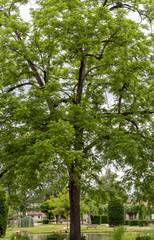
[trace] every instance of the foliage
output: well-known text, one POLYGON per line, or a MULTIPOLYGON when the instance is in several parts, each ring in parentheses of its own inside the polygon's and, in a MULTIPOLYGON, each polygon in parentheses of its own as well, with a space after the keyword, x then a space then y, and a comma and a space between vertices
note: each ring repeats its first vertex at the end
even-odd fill
POLYGON ((100 224, 100 216, 91 216, 91 223, 94 224, 100 224))
POLYGON ((134 226, 138 226, 136 225, 141 226, 149 226, 147 225, 151 222, 147 220, 125 220, 125 225, 134 226))
POLYGON ((108 208, 108 218, 109 226, 113 226, 124 225, 124 207, 122 203, 121 199, 113 199, 109 201, 108 208))
POLYGON ((125 220, 125 224, 131 226, 137 226, 138 224, 138 220, 125 220))
MULTIPOLYGON (((48 184, 49 178, 69 186, 70 200, 71 240, 80 239, 80 190, 83 183, 89 186, 104 166, 113 164, 120 168, 127 168, 127 180, 132 180, 139 185, 150 182, 148 178, 151 174, 153 157, 152 153, 153 145, 151 130, 152 126, 152 103, 153 99, 152 90, 152 77, 151 50, 152 36, 144 33, 144 29, 148 30, 148 26, 136 22, 128 17, 131 10, 137 12, 141 17, 151 19, 152 15, 152 0, 143 1, 125 0, 122 4, 117 1, 99 1, 83 0, 69 1, 51 0, 47 1, 41 0, 36 1, 39 6, 31 10, 31 22, 24 21, 20 15, 19 6, 19 1, 9 0, 1 0, 0 6, 0 128, 0 176, 2 184, 9 190, 20 189, 36 189, 40 186, 48 184), (78 210, 75 215, 74 209, 78 210)), ((22 0, 21 4, 28 0, 22 0)))
POLYGON ((124 205, 125 211, 125 213, 128 214, 137 214, 139 210, 138 205, 136 204, 126 204, 124 205))
POLYGON ((63 240, 67 238, 67 235, 65 234, 64 234, 55 233, 51 234, 47 236, 47 240, 63 240))
POLYGON ((136 240, 152 240, 151 236, 148 234, 146 235, 138 235, 136 238, 136 240))
POLYGON ((59 193, 57 197, 51 196, 49 201, 48 199, 49 207, 53 210, 48 210, 49 212, 53 213, 54 216, 59 215, 63 215, 67 218, 68 218, 70 210, 69 197, 68 191, 67 193, 65 188, 63 191, 64 192, 59 192, 59 193))
POLYGON ((28 234, 24 233, 16 232, 17 233, 12 233, 11 237, 10 235, 10 240, 30 240, 30 238, 28 234))
POLYGON ((107 224, 108 222, 108 215, 101 215, 100 218, 100 223, 103 224, 107 224))
POLYGON ((123 226, 118 226, 120 227, 115 227, 113 231, 113 240, 122 240, 122 238, 124 234, 124 230, 125 230, 123 226))
POLYGON ((34 222, 32 217, 31 216, 27 216, 23 218, 19 218, 18 217, 17 222, 18 227, 34 227, 34 222))
POLYGON ((107 215, 108 211, 108 204, 104 205, 102 203, 99 207, 99 213, 102 214, 107 215))
POLYGON ((148 226, 148 221, 146 220, 138 220, 138 224, 140 227, 144 226, 148 226))
POLYGON ((8 217, 8 205, 6 193, 3 189, 0 189, 0 237, 4 236, 6 232, 8 217))
POLYGON ((46 201, 40 205, 40 208, 41 212, 45 213, 48 217, 50 220, 53 215, 51 211, 52 209, 53 211, 53 207, 50 206, 50 200, 48 200, 46 201))
POLYGON ((126 189, 124 185, 125 184, 118 180, 117 179, 118 175, 115 173, 114 173, 108 168, 105 173, 106 174, 99 176, 101 177, 95 177, 95 186, 91 188, 91 191, 89 191, 89 196, 94 200, 102 204, 108 203, 108 201, 114 197, 120 197, 125 203, 128 198, 126 191, 126 189))
POLYGON ((48 224, 49 223, 49 219, 43 219, 42 223, 43 221, 43 224, 48 224))
POLYGON ((125 210, 126 214, 130 215, 137 214, 138 214, 140 220, 146 219, 145 218, 148 214, 148 210, 147 206, 146 206, 143 204, 131 204, 123 206, 125 207, 125 210))
POLYGON ((98 216, 99 214, 99 206, 100 206, 96 200, 94 200, 90 197, 85 197, 84 200, 84 205, 86 206, 85 211, 86 209, 85 213, 87 213, 92 216, 98 216))
POLYGON ((9 212, 10 216, 12 211, 12 218, 14 218, 16 217, 18 212, 21 212, 21 215, 26 216, 26 212, 33 211, 39 211, 39 205, 42 201, 42 198, 45 197, 46 190, 45 189, 41 189, 41 191, 37 189, 33 190, 28 189, 26 192, 21 190, 18 186, 16 189, 13 188, 9 190, 8 202, 11 207, 11 212, 9 212))

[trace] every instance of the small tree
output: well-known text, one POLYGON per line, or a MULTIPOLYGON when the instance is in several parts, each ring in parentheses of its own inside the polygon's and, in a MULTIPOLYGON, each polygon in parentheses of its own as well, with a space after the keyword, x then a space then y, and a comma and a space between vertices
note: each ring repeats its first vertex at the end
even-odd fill
POLYGON ((41 212, 45 213, 48 219, 50 220, 53 216, 53 215, 51 211, 52 209, 53 211, 53 207, 50 206, 50 200, 48 200, 46 201, 40 205, 40 208, 41 212))
POLYGON ((4 190, 2 189, 0 189, 0 237, 4 236, 6 232, 7 225, 8 215, 8 206, 6 194, 4 190))
POLYGON ((113 226, 124 225, 124 207, 122 203, 121 199, 117 199, 119 198, 111 200, 110 199, 108 206, 108 218, 109 226, 113 226))

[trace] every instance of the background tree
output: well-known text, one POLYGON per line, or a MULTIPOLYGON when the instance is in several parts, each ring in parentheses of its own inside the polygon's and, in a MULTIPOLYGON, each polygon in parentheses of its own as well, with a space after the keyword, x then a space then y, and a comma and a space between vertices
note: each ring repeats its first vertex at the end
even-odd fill
POLYGON ((83 178, 88 184, 92 178, 101 171, 103 167, 110 163, 123 167, 132 167, 142 179, 146 179, 146 174, 152 167, 152 136, 150 132, 152 125, 152 97, 151 90, 152 86, 151 55, 151 36, 146 36, 143 31, 147 26, 135 22, 128 17, 129 11, 135 11, 144 18, 151 18, 152 6, 151 0, 143 1, 125 0, 121 2, 108 0, 102 1, 79 0, 62 2, 53 0, 46 1, 42 0, 37 1, 38 6, 35 10, 31 10, 31 23, 25 23, 19 14, 19 4, 23 4, 28 1, 1 0, 0 7, 0 94, 0 123, 1 127, 0 138, 1 143, 0 162, 0 176, 4 185, 12 184, 13 180, 24 188, 37 188, 38 184, 45 181, 47 175, 53 172, 62 175, 62 182, 69 185, 70 207, 70 240, 79 240, 81 235, 80 226, 80 190, 83 178), (142 3, 142 10, 139 9, 142 3), (112 102, 109 101, 112 95, 112 102))
POLYGON ((49 202, 48 200, 49 206, 52 209, 47 212, 51 213, 56 216, 56 221, 58 224, 58 217, 63 216, 65 216, 67 220, 67 229, 68 227, 68 218, 70 214, 70 209, 69 196, 68 191, 67 193, 65 188, 63 191, 64 192, 60 192, 57 197, 51 196, 49 202))
POLYGON ((46 200, 45 202, 40 205, 40 208, 41 212, 45 213, 46 215, 49 220, 51 219, 53 215, 51 211, 51 210, 55 209, 51 206, 50 205, 50 200, 46 200))
POLYGON ((122 202, 126 202, 128 198, 128 194, 126 191, 127 189, 122 181, 118 180, 118 175, 110 170, 111 169, 107 169, 104 175, 99 176, 95 177, 95 181, 93 187, 92 185, 88 193, 90 197, 96 201, 101 204, 105 204, 114 197, 119 197, 124 201, 122 202))

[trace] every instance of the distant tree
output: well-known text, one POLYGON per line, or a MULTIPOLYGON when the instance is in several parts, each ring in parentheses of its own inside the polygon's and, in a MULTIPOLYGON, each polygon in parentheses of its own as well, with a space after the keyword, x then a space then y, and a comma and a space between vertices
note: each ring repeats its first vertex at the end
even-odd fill
POLYGON ((40 205, 40 208, 41 212, 45 213, 48 219, 50 220, 53 216, 52 210, 55 209, 51 206, 50 205, 50 200, 46 200, 45 202, 40 205))
POLYGON ((53 209, 48 211, 51 212, 52 212, 53 215, 56 216, 56 222, 58 222, 58 217, 63 215, 64 216, 66 217, 67 221, 67 229, 68 227, 68 218, 70 214, 70 208, 69 197, 69 193, 65 191, 67 190, 65 188, 61 193, 60 191, 57 197, 51 196, 49 202, 49 206, 53 209))
POLYGON ((94 199, 101 204, 105 204, 114 197, 119 197, 124 201, 122 202, 126 202, 128 198, 128 193, 127 195, 126 189, 123 182, 119 180, 117 180, 118 176, 116 173, 110 171, 112 170, 108 169, 107 169, 104 175, 102 175, 99 177, 95 178, 95 185, 91 188, 91 192, 89 189, 89 195, 90 195, 92 199, 94 199))

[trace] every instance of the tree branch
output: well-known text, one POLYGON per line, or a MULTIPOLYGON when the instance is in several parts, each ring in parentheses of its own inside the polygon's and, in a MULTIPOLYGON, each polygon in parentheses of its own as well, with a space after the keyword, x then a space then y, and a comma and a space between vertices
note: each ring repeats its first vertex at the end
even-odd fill
POLYGON ((103 7, 106 6, 108 0, 105 0, 103 4, 103 7))
POLYGON ((91 72, 94 70, 99 68, 103 66, 101 65, 97 66, 96 66, 90 69, 86 72, 85 77, 91 72))
POLYGON ((26 82, 28 83, 23 83, 15 86, 9 89, 8 92, 10 92, 17 88, 27 85, 36 85, 34 83, 26 82))
POLYGON ((139 128, 136 122, 135 124, 135 121, 131 120, 127 118, 126 117, 126 121, 130 122, 135 126, 138 131, 139 129, 139 128))
POLYGON ((122 8, 126 8, 134 12, 138 12, 138 13, 142 19, 141 15, 142 17, 142 15, 147 17, 150 22, 151 22, 151 20, 147 14, 145 14, 145 11, 140 9, 138 9, 128 4, 123 4, 122 2, 116 1, 117 2, 113 2, 112 5, 114 4, 116 4, 109 9, 111 11, 115 9, 122 8))
MULTIPOLYGON (((132 111, 120 113, 122 116, 126 116, 134 114, 154 114, 154 112, 153 112, 149 110, 146 110, 142 111, 136 111, 134 112, 132 111)), ((119 113, 115 112, 104 112, 101 114, 108 115, 116 115, 119 113)))
POLYGON ((91 54, 87 53, 86 56, 91 56, 99 60, 101 60, 104 54, 104 52, 106 48, 109 43, 114 42, 110 40, 118 33, 116 32, 110 36, 109 39, 101 41, 105 43, 103 47, 99 56, 94 55, 96 54, 91 54))
MULTIPOLYGON (((88 151, 94 147, 98 142, 98 139, 95 140, 87 146, 84 148, 84 152, 86 155, 87 151, 88 151)), ((106 135, 102 137, 103 139, 108 140, 111 138, 107 135, 106 135)))
POLYGON ((83 85, 85 77, 86 60, 86 59, 84 56, 83 59, 82 58, 81 63, 79 71, 79 76, 77 88, 77 95, 76 102, 78 105, 81 101, 82 95, 83 85))

